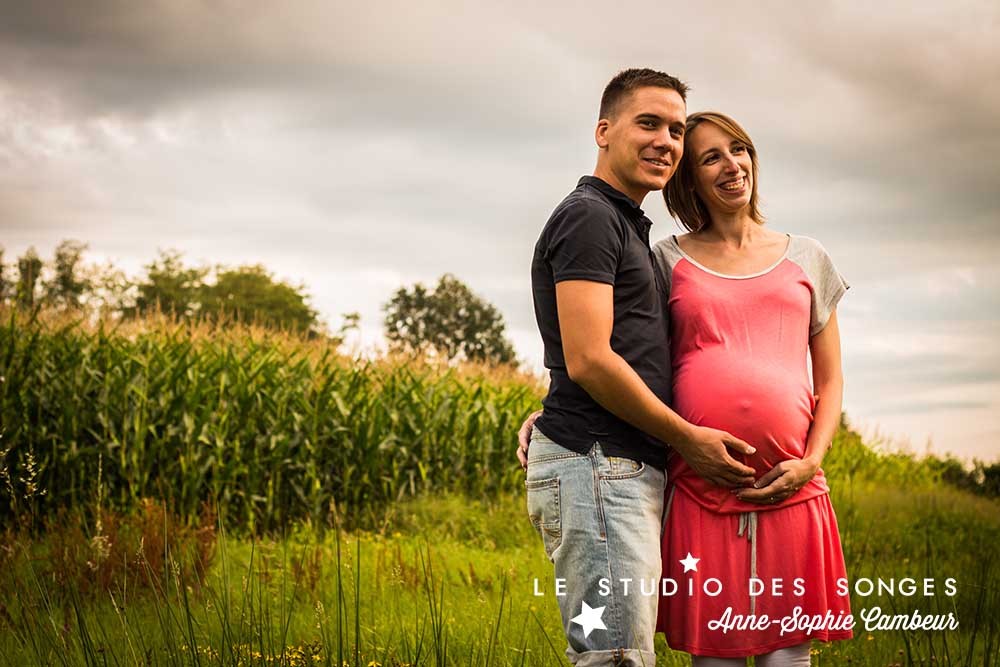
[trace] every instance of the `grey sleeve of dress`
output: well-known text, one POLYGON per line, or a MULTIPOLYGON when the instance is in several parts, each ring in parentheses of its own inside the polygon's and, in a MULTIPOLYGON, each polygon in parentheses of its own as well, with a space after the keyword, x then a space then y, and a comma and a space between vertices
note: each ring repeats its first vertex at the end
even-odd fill
POLYGON ((673 236, 668 236, 653 245, 652 250, 655 262, 655 266, 661 277, 665 291, 665 298, 670 295, 672 269, 682 256, 673 236))
POLYGON ((788 259, 802 268, 812 286, 812 300, 810 320, 810 338, 824 329, 832 313, 840 300, 850 286, 836 268, 830 256, 822 245, 813 238, 792 235, 788 255, 788 259))

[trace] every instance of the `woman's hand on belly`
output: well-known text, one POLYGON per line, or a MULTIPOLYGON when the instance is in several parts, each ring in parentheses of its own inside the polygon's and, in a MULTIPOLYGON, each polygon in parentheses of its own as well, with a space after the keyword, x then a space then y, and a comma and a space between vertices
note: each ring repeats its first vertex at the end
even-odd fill
POLYGON ((736 492, 737 497, 743 501, 762 504, 775 504, 783 501, 794 494, 811 480, 819 469, 819 466, 807 460, 791 459, 779 463, 754 483, 754 487, 741 489, 736 492))

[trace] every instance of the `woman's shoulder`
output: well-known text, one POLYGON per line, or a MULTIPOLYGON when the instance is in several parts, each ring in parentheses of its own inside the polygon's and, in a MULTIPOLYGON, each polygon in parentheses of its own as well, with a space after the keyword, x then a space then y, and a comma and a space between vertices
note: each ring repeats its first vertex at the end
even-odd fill
POLYGON ((652 250, 656 256, 667 258, 679 255, 679 247, 677 241, 678 236, 672 235, 668 235, 652 245, 652 250))
POLYGON ((676 237, 672 235, 668 235, 651 246, 652 251, 656 266, 664 277, 669 281, 670 274, 677 262, 684 256, 676 241, 676 237))
POLYGON ((814 238, 803 236, 792 236, 787 254, 787 258, 801 268, 809 278, 811 283, 816 286, 822 286, 825 292, 828 287, 830 291, 840 294, 850 286, 838 271, 831 256, 820 242, 814 238))
POLYGON ((826 249, 820 241, 812 237, 793 234, 789 234, 788 258, 797 263, 801 263, 806 262, 811 263, 819 261, 829 261, 830 256, 826 249))
MULTIPOLYGON (((653 249, 669 246, 675 246, 678 236, 673 234, 669 234, 653 244, 653 249)), ((686 236, 685 234, 680 236, 686 236)))
POLYGON ((814 336, 824 328, 831 314, 850 285, 838 271, 830 255, 819 241, 810 237, 800 236, 793 236, 790 245, 788 259, 797 264, 804 273, 811 287, 812 300, 809 335, 814 336))

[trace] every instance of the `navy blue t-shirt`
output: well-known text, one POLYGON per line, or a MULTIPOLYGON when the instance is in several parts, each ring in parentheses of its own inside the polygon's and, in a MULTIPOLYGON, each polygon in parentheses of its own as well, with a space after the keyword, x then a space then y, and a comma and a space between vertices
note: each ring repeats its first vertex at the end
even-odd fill
POLYGON ((663 300, 664 295, 649 244, 649 230, 652 224, 636 203, 599 178, 585 175, 576 188, 555 209, 536 242, 531 271, 535 314, 544 345, 544 362, 550 373, 549 391, 543 402, 544 412, 535 425, 549 438, 568 449, 585 454, 598 442, 606 455, 635 459, 662 468, 666 461, 666 446, 604 409, 567 375, 559 327, 554 285, 562 280, 585 280, 613 285, 614 318, 610 347, 626 361, 661 400, 668 403, 671 389, 668 331, 663 300))

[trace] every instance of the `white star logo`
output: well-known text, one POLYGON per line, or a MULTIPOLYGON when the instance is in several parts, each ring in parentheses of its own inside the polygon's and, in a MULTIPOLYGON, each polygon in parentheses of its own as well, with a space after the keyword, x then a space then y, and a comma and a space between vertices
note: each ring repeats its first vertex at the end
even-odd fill
POLYGON ((607 629, 601 618, 605 609, 604 606, 592 608, 583 600, 581 614, 571 619, 571 623, 576 623, 582 626, 585 639, 589 636, 594 629, 607 629))
POLYGON ((684 567, 683 573, 686 573, 690 571, 698 572, 697 563, 702 559, 693 557, 689 551, 686 558, 679 561, 684 567))

